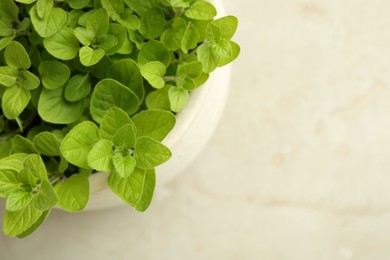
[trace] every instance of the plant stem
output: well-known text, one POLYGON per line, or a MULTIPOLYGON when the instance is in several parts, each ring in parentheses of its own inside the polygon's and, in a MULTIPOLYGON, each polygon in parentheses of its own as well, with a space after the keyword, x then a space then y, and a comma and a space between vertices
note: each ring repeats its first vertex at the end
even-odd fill
POLYGON ((176 82, 176 78, 177 80, 176 76, 165 76, 163 77, 164 81, 168 82, 166 81, 169 81, 176 82))

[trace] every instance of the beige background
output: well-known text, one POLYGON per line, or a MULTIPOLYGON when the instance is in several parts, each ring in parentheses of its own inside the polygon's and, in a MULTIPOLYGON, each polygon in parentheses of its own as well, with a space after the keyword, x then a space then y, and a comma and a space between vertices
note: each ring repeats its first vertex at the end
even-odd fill
POLYGON ((210 144, 186 172, 164 190, 160 190, 164 198, 154 201, 148 213, 138 214, 127 208, 73 215, 56 211, 36 234, 22 241, 0 236, 0 259, 48 259, 113 259, 180 260, 184 259, 229 260, 254 259, 285 260, 386 260, 390 258, 390 1, 383 0, 225 0, 227 12, 239 16, 240 26, 236 39, 242 47, 242 54, 234 65, 231 94, 222 120, 210 144))

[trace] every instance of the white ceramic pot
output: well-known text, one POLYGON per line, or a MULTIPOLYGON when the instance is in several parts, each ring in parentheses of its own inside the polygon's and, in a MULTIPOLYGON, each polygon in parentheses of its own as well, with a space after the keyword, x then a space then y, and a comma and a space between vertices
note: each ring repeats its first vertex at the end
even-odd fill
MULTIPOLYGON (((159 197, 162 187, 179 175, 184 172, 185 168, 190 164, 206 145, 213 133, 217 125, 226 101, 229 89, 230 75, 230 66, 225 66, 211 73, 209 80, 202 86, 195 91, 191 92, 190 99, 187 105, 177 116, 177 121, 175 127, 163 142, 172 152, 172 157, 168 162, 156 168, 156 184, 155 197, 159 197)), ((105 172, 101 172, 90 176, 90 197, 89 202, 85 210, 92 210, 108 208, 119 205, 124 205, 126 204, 110 190, 107 185, 107 178, 109 174, 105 172)), ((221 0, 214 0, 213 3, 217 9, 219 16, 223 16, 224 12, 221 0)))

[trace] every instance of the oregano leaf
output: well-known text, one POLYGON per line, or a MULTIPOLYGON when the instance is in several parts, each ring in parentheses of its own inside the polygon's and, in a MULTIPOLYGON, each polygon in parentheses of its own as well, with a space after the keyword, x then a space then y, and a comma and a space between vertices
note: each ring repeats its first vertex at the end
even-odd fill
POLYGON ((29 69, 31 65, 31 62, 29 56, 27 52, 22 44, 16 41, 11 41, 7 46, 4 51, 4 55, 6 63, 10 66, 17 68, 25 69, 29 69))
POLYGON ((85 46, 80 49, 79 54, 81 64, 82 64, 87 67, 88 67, 92 66, 96 64, 104 57, 105 53, 106 52, 102 49, 98 48, 99 49, 94 49, 90 47, 86 46, 85 46))
POLYGON ((79 46, 79 42, 74 33, 72 29, 66 27, 61 29, 56 33, 49 37, 45 38, 43 42, 46 49, 50 54, 59 59, 64 60, 70 60, 74 59, 77 55, 79 51, 80 47, 79 46))
POLYGON ((50 10, 49 13, 42 18, 39 17, 36 6, 34 5, 29 12, 30 14, 31 21, 37 33, 43 38, 52 36, 54 34, 58 31, 64 26, 67 21, 67 14, 63 9, 55 7, 50 10))
POLYGON ((48 89, 55 89, 60 87, 64 85, 68 80, 71 74, 71 72, 68 66, 61 62, 55 61, 45 61, 40 64, 39 68, 39 72, 41 76, 43 86, 48 89))
POLYGON ((195 1, 191 6, 185 13, 185 15, 189 18, 203 20, 208 20, 213 18, 216 16, 217 12, 214 6, 210 3, 206 1, 195 1))
POLYGON ((17 86, 12 86, 14 87, 7 88, 4 93, 2 99, 2 109, 5 116, 9 119, 15 119, 21 114, 28 104, 31 98, 31 94, 30 91, 24 88, 21 88, 17 86))
POLYGON ((0 69, 0 84, 1 84, 7 87, 11 87, 15 85, 17 80, 18 74, 19 73, 17 68, 10 66, 1 66, 0 69))
POLYGON ((140 70, 141 74, 149 83, 151 85, 155 88, 160 89, 164 87, 165 85, 165 81, 163 78, 166 72, 166 69, 164 64, 158 61, 153 61, 145 64, 141 66, 140 70))
POLYGON ((122 84, 112 79, 104 79, 98 83, 95 87, 94 91, 91 98, 90 111, 92 117, 96 122, 100 123, 106 111, 113 107, 117 107, 129 114, 135 113, 140 105, 138 97, 130 89, 126 87, 122 84))
POLYGON ((23 191, 14 191, 16 192, 12 192, 7 198, 6 205, 6 210, 10 211, 14 211, 21 210, 28 206, 32 200, 33 198, 34 197, 30 193, 23 191))
POLYGON ((153 195, 155 184, 155 174, 154 169, 150 170, 143 170, 136 167, 133 172, 127 177, 123 178, 117 173, 113 172, 109 175, 108 182, 110 189, 124 201, 139 211, 143 211, 147 209, 151 202, 151 199, 153 195))
POLYGON ((136 161, 134 157, 130 155, 124 155, 121 153, 116 153, 113 157, 112 159, 115 170, 116 173, 123 178, 125 178, 131 175, 131 174, 134 170, 136 165, 136 161))
POLYGON ((132 148, 135 146, 136 140, 136 130, 133 124, 127 124, 118 129, 117 131, 114 135, 112 141, 116 147, 117 146, 127 149, 132 148))
POLYGON ((88 164, 88 155, 93 147, 100 139, 98 127, 93 123, 89 121, 86 121, 81 123, 76 126, 66 135, 61 144, 60 150, 63 156, 71 163, 82 168, 90 169, 90 166, 88 164))
POLYGON ((4 218, 3 231, 5 235, 10 236, 15 236, 25 231, 35 223, 39 219, 43 212, 44 211, 38 210, 31 202, 28 206, 21 210, 15 211, 6 211, 4 218))
POLYGON ((113 169, 112 158, 114 154, 113 149, 113 144, 110 140, 102 139, 97 142, 92 148, 88 155, 87 162, 88 160, 88 165, 93 169, 103 171, 112 171, 113 169))
POLYGON ((128 114, 121 109, 117 107, 112 107, 105 113, 102 119, 100 126, 100 136, 105 139, 110 140, 112 140, 116 132, 122 127, 129 124, 134 126, 134 125, 128 114))
POLYGON ((170 112, 161 110, 147 110, 139 113, 135 115, 132 119, 136 128, 137 132, 137 137, 146 136, 158 141, 162 141, 174 127, 176 121, 176 117, 170 112))
POLYGON ((164 145, 157 141, 151 138, 146 136, 142 136, 137 139, 136 145, 134 151, 134 155, 137 162, 137 167, 144 169, 151 169, 167 161, 171 157, 171 153, 169 149, 164 145))
POLYGON ((86 206, 88 202, 89 198, 89 182, 87 177, 81 174, 73 174, 70 178, 64 181, 57 184, 54 188, 58 198, 58 202, 57 205, 61 208, 67 211, 73 212, 77 212, 83 210, 86 206))
POLYGON ((12 169, 0 169, 0 197, 6 197, 10 194, 20 189, 21 184, 18 179, 17 176, 18 172, 12 169))

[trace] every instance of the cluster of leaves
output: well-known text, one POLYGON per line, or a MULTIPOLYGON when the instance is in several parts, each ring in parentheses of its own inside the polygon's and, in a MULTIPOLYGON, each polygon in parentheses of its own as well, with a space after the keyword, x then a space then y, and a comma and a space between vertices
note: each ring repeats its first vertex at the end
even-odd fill
POLYGON ((201 86, 215 69, 234 60, 239 54, 239 46, 231 40, 237 28, 237 20, 233 15, 215 19, 217 11, 210 2, 199 0, 0 0, 0 196, 7 199, 3 230, 6 235, 24 237, 34 231, 45 219, 52 207, 57 206, 71 212, 80 211, 87 205, 89 196, 88 176, 96 171, 109 171, 108 184, 112 191, 138 211, 145 211, 151 203, 155 184, 155 167, 167 161, 172 153, 161 142, 175 125, 175 115, 186 105, 191 91, 201 86))

